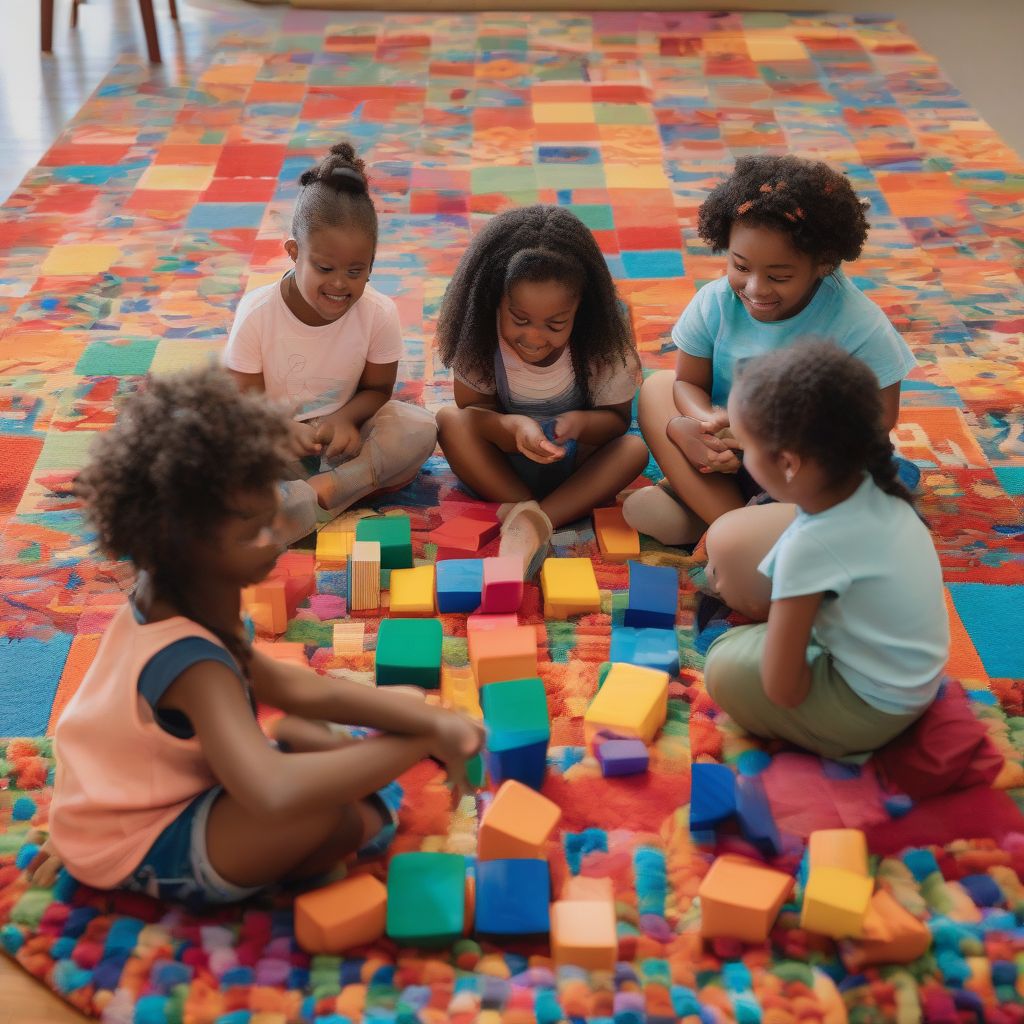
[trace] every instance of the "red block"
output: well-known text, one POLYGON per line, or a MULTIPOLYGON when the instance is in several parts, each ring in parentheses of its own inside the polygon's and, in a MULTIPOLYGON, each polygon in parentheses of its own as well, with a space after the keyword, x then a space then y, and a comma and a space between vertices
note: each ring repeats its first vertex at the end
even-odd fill
POLYGON ((437 560, 469 557, 477 552, 485 545, 498 536, 500 525, 496 520, 486 521, 468 516, 461 515, 446 522, 430 533, 428 539, 438 546, 437 560))

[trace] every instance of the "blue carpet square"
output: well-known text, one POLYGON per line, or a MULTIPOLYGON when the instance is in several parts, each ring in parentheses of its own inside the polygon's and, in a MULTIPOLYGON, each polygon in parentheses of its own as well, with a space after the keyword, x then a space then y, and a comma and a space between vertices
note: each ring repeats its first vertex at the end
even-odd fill
POLYGON ((958 613, 973 641, 987 673, 994 678, 1024 678, 1024 646, 1012 639, 1019 636, 1024 617, 1024 587, 968 583, 949 585, 949 590, 958 613))

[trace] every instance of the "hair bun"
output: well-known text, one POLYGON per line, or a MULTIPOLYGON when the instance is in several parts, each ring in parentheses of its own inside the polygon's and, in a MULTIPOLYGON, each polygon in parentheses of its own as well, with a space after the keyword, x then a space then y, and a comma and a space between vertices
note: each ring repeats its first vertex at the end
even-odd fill
POLYGON ((347 165, 339 165, 330 169, 325 180, 334 188, 339 191, 355 193, 364 193, 368 191, 368 184, 366 178, 356 167, 347 165))

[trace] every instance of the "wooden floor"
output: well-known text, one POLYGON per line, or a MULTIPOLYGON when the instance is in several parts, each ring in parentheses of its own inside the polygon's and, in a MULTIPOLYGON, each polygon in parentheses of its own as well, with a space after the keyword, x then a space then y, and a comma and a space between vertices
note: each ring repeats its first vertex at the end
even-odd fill
MULTIPOLYGON (((46 151, 124 51, 145 54, 145 44, 136 0, 92 0, 80 8, 79 27, 72 31, 68 24, 69 0, 57 0, 53 55, 39 53, 39 4, 34 0, 0 0, 0 195, 2 202, 46 151)), ((944 69, 972 103, 1018 152, 1024 152, 1024 128, 1014 91, 1006 88, 1019 40, 1024 37, 1024 4, 1002 0, 882 0, 752 0, 680 2, 678 8, 775 9, 822 9, 893 12, 902 19, 920 44, 938 57, 944 69)), ((178 0, 180 23, 176 25, 169 19, 167 0, 154 0, 164 63, 153 75, 168 80, 209 46, 211 19, 228 17, 280 19, 282 7, 247 4, 241 0, 178 0)), ((73 1024, 84 1020, 13 963, 0 954, 0 1024, 73 1024)), ((460 6, 489 10, 488 0, 460 0, 460 6)), ((565 0, 555 6, 588 8, 594 5, 565 0)), ((430 7, 444 9, 444 0, 431 0, 430 7)), ((402 4, 386 0, 384 6, 393 8, 402 4)), ((373 0, 366 0, 365 7, 379 7, 373 0)))

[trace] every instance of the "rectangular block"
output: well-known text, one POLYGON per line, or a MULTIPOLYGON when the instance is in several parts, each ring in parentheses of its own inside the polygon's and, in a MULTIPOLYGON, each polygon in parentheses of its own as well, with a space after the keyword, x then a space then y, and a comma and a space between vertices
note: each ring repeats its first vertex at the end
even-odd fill
POLYGON ((518 857, 533 858, 545 858, 547 846, 561 818, 561 807, 531 788, 516 780, 502 782, 493 799, 481 815, 479 828, 477 857, 479 861, 518 857))
POLYGON ((388 936, 400 944, 427 947, 446 946, 460 938, 464 930, 466 906, 466 866, 464 857, 456 854, 428 852, 410 852, 393 855, 388 867, 386 929, 388 936))
POLYGON ((361 653, 364 647, 365 627, 365 622, 359 621, 335 623, 333 627, 332 641, 334 655, 348 655, 361 653))
POLYGON ((679 645, 675 629, 641 628, 622 626, 613 626, 612 630, 609 660, 664 671, 673 677, 679 674, 679 645))
POLYGON ((481 631, 489 631, 499 629, 514 628, 520 626, 517 614, 487 615, 478 613, 468 616, 466 621, 467 637, 474 632, 481 631))
POLYGON ((377 685, 414 685, 429 689, 437 689, 440 685, 441 652, 443 636, 441 622, 436 619, 386 619, 381 621, 377 639, 375 672, 377 685))
POLYGON ((790 876, 735 855, 726 854, 718 857, 702 880, 698 892, 701 903, 701 934, 706 938, 733 938, 752 943, 760 943, 766 940, 782 906, 792 890, 793 880, 790 876))
POLYGON ((627 524, 624 518, 621 507, 614 507, 597 509, 593 511, 594 526, 599 548, 606 561, 619 562, 638 557, 640 553, 640 541, 638 532, 627 524))
POLYGON ((436 585, 438 610, 443 613, 466 613, 473 612, 480 606, 483 587, 483 559, 452 559, 436 563, 436 585))
POLYGON ((285 588, 282 580, 269 578, 259 583, 243 589, 241 597, 243 607, 249 614, 258 633, 273 635, 284 633, 287 629, 289 617, 288 613, 285 588))
POLYGON ((537 633, 535 627, 525 625, 492 630, 474 630, 468 634, 469 659, 479 688, 496 682, 537 676, 537 633))
POLYGON ((825 829, 812 831, 808 841, 807 858, 808 868, 811 872, 818 867, 827 867, 840 868, 865 877, 868 877, 868 852, 865 834, 860 829, 825 829))
POLYGON ((586 558, 546 558, 541 569, 541 585, 544 597, 545 616, 549 618, 564 619, 574 615, 595 613, 600 611, 600 595, 591 560, 586 558))
POLYGON ((553 903, 550 908, 551 942, 552 955, 558 968, 571 965, 587 969, 614 972, 616 965, 618 946, 614 903, 608 900, 562 900, 553 903))
POLYGON ((691 832, 705 832, 714 828, 736 814, 736 779, 733 770, 727 765, 698 762, 691 765, 691 783, 690 826, 691 832))
POLYGON ((778 855, 781 849, 781 840, 762 781, 758 776, 737 778, 736 787, 736 812, 743 837, 766 858, 772 858, 778 855))
POLYGON ((367 516, 356 523, 355 541, 376 541, 381 545, 380 568, 389 570, 413 567, 413 560, 411 538, 411 524, 408 515, 367 516))
POLYGON ((519 557, 504 556, 483 559, 483 583, 481 605, 481 611, 486 614, 506 614, 518 612, 523 597, 524 589, 522 574, 522 561, 519 557))
POLYGON ((496 518, 484 519, 460 515, 444 523, 428 535, 428 539, 437 545, 438 549, 437 561, 442 561, 442 551, 446 558, 461 558, 477 553, 488 543, 497 537, 500 530, 500 525, 496 518))
POLYGON ((880 889, 873 893, 864 923, 863 938, 855 944, 844 944, 842 958, 848 969, 857 973, 870 964, 900 964, 912 962, 925 954, 931 945, 931 934, 926 925, 915 917, 894 899, 887 891, 880 889))
POLYGON ((380 588, 381 548, 377 541, 356 540, 353 544, 351 555, 348 562, 348 606, 351 611, 376 610, 380 604, 380 588))
POLYGON ((614 885, 612 879, 608 877, 594 877, 582 875, 568 877, 564 883, 560 897, 562 901, 573 900, 614 902, 614 885))
POLYGON ((670 567, 647 565, 637 561, 630 561, 628 601, 623 621, 626 626, 671 629, 675 626, 678 604, 678 572, 670 567))
POLYGON ((390 600, 389 611, 391 615, 404 616, 429 617, 435 615, 435 565, 424 565, 413 568, 392 570, 390 578, 390 600))
POLYGON ((316 561, 326 566, 335 565, 344 565, 351 552, 355 537, 354 532, 332 531, 322 530, 317 534, 316 551, 316 561))
POLYGON ((273 642, 257 640, 253 644, 254 649, 275 660, 298 665, 304 668, 309 668, 304 645, 298 642, 273 642))
POLYGON ((441 698, 444 705, 450 708, 461 711, 479 720, 484 717, 479 697, 479 692, 471 670, 467 668, 455 668, 443 665, 441 673, 441 698))
POLYGON ((819 866, 811 870, 804 890, 800 921, 800 928, 837 938, 862 936, 874 885, 873 879, 841 868, 819 866))
POLYGON ((649 753, 647 747, 640 739, 610 739, 597 745, 596 755, 604 777, 618 777, 644 773, 649 769, 649 753))
POLYGON ((592 744, 594 736, 603 729, 625 736, 637 738, 648 744, 652 742, 667 717, 668 677, 666 673, 619 663, 615 663, 584 716, 585 733, 588 745, 592 744))
POLYGON ((549 932, 550 872, 548 862, 543 859, 496 859, 477 862, 475 892, 475 930, 478 934, 493 936, 524 936, 545 935, 549 932))

